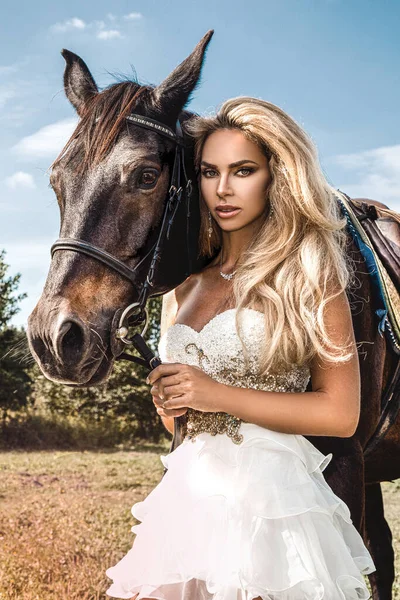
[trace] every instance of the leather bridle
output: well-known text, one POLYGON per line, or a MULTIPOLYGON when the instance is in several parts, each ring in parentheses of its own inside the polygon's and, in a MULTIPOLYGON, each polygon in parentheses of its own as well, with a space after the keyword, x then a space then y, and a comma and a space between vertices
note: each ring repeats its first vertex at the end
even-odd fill
POLYGON ((129 122, 157 133, 175 142, 176 146, 168 193, 166 199, 161 224, 156 241, 145 255, 135 267, 131 268, 108 252, 86 241, 73 238, 60 238, 51 246, 51 257, 58 251, 65 250, 77 252, 88 256, 101 262, 136 286, 137 282, 137 271, 140 266, 154 249, 147 275, 141 286, 138 300, 125 308, 122 313, 120 308, 116 314, 118 325, 115 336, 126 345, 133 345, 144 359, 125 353, 117 355, 114 358, 131 360, 151 369, 155 368, 160 361, 142 338, 148 326, 148 317, 146 305, 151 289, 154 285, 157 265, 160 260, 165 239, 169 240, 170 230, 183 196, 186 200, 186 233, 187 255, 189 263, 189 272, 191 272, 189 245, 189 229, 190 203, 192 195, 192 181, 188 179, 185 164, 184 142, 179 119, 176 131, 162 123, 148 117, 133 113, 125 117, 129 122), (129 337, 129 328, 145 322, 141 335, 137 333, 129 337))

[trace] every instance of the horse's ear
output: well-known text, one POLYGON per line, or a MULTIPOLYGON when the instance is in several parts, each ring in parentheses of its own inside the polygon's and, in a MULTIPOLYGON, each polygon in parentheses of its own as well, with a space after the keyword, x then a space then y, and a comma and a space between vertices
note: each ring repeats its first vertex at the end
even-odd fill
POLYGON ((199 81, 201 70, 204 60, 205 52, 215 30, 209 30, 206 35, 202 38, 193 51, 182 63, 178 65, 170 75, 158 86, 153 91, 153 95, 155 106, 163 112, 175 120, 188 101, 191 94, 199 81))
POLYGON ((67 97, 80 116, 82 114, 85 103, 98 92, 97 86, 88 68, 83 60, 79 56, 68 50, 64 49, 60 51, 66 62, 64 74, 64 88, 67 97))

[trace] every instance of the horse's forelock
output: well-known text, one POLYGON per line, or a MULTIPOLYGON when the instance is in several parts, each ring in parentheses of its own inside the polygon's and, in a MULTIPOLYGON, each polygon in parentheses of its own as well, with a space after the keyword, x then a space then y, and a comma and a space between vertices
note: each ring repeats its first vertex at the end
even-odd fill
POLYGON ((87 102, 82 116, 74 132, 52 165, 52 168, 56 167, 62 158, 69 152, 72 159, 79 152, 79 160, 76 165, 77 172, 82 172, 95 166, 101 162, 113 147, 118 137, 126 125, 125 117, 139 108, 147 112, 151 105, 151 93, 154 88, 150 86, 142 86, 138 83, 133 81, 123 81, 112 85, 95 95, 87 102))

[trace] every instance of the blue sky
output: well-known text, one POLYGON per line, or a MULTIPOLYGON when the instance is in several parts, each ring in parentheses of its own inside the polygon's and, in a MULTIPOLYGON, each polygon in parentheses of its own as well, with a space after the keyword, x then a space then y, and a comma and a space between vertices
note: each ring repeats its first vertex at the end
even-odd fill
POLYGON ((188 55, 208 29, 216 30, 208 50, 201 83, 194 95, 190 108, 201 113, 212 111, 225 99, 240 95, 260 97, 280 106, 303 126, 317 145, 324 172, 331 183, 354 197, 365 196, 379 200, 400 213, 400 35, 400 3, 396 0, 259 0, 244 2, 237 0, 176 0, 57 2, 46 0, 3 4, 0 34, 0 247, 6 250, 11 273, 22 273, 21 290, 29 293, 14 324, 24 325, 41 292, 49 264, 49 247, 58 235, 59 217, 54 195, 48 187, 48 168, 72 130, 77 117, 64 96, 62 81, 64 63, 59 51, 64 47, 82 56, 101 88, 113 82, 112 73, 131 74, 134 67, 140 82, 157 84, 188 55))

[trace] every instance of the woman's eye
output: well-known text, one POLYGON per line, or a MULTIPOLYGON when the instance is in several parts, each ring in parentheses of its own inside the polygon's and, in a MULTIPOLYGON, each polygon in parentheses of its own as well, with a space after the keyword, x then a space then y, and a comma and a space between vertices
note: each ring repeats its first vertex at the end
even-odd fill
POLYGON ((202 171, 202 175, 207 178, 208 177, 213 177, 216 173, 216 171, 211 169, 206 169, 202 171))
POLYGON ((145 170, 140 174, 139 181, 139 186, 143 188, 149 188, 154 186, 158 179, 158 172, 155 170, 145 170))
POLYGON ((251 168, 247 168, 243 167, 237 171, 237 175, 238 173, 242 173, 241 177, 242 176, 247 176, 253 172, 253 169, 251 168))
MULTIPOLYGON (((253 169, 249 167, 243 167, 236 171, 236 174, 238 174, 243 177, 247 176, 254 172, 254 169, 253 169)), ((214 170, 210 169, 206 169, 202 171, 202 175, 207 178, 215 177, 218 173, 214 170)))

